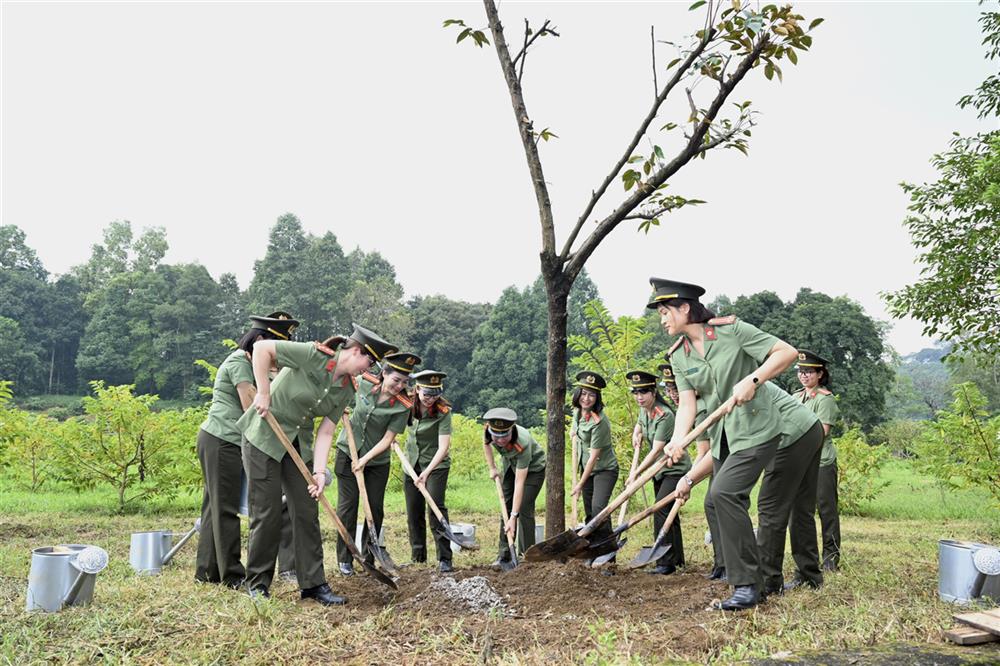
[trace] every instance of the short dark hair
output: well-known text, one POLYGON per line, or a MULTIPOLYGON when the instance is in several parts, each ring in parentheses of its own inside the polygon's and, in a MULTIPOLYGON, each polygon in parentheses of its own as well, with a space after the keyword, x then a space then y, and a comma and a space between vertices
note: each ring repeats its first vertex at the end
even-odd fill
POLYGON ((686 302, 689 306, 688 323, 704 323, 716 317, 715 313, 709 309, 699 301, 694 299, 675 298, 664 302, 662 305, 678 308, 686 302))
MULTIPOLYGON (((602 392, 600 390, 586 389, 596 394, 596 399, 592 411, 598 414, 602 414, 603 406, 602 392)), ((572 406, 576 409, 581 410, 580 397, 585 387, 577 387, 572 394, 572 406)))
POLYGON ((829 371, 826 366, 821 367, 817 369, 817 370, 822 372, 822 376, 819 381, 820 386, 829 387, 830 383, 830 375, 829 371))
POLYGON ((238 348, 247 353, 252 355, 254 343, 259 339, 266 340, 272 340, 277 339, 275 335, 269 331, 257 328, 251 328, 240 338, 237 344, 238 348))

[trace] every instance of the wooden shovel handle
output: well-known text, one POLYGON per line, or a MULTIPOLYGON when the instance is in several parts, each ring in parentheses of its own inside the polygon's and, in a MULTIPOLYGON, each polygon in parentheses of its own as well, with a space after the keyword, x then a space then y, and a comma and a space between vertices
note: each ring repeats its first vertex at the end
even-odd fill
POLYGON ((373 515, 371 510, 366 488, 363 470, 354 471, 353 467, 358 461, 358 456, 357 449, 352 427, 350 423, 349 415, 344 413, 341 420, 346 434, 352 462, 352 470, 356 480, 362 500, 362 504, 366 522, 367 523, 373 540, 377 540, 378 536, 375 530, 373 515))
MULTIPOLYGON (((631 484, 627 485, 625 489, 586 525, 578 532, 578 536, 585 537, 591 533, 600 525, 624 502, 647 483, 651 479, 666 465, 667 456, 664 455, 631 484)), ((735 397, 731 397, 714 411, 699 425, 691 430, 681 443, 681 447, 685 448, 695 441, 713 424, 735 405, 735 397)))
POLYGON ((666 506, 668 504, 676 498, 676 492, 672 492, 650 506, 630 518, 627 524, 626 529, 630 528, 666 506))
POLYGON ((501 513, 504 523, 504 528, 502 528, 507 539, 512 558, 515 558, 515 550, 514 539, 510 534, 506 532, 506 524, 509 520, 509 516, 507 510, 503 492, 502 484, 499 478, 494 479, 500 505, 501 513))
MULTIPOLYGON (((627 478, 631 477, 637 468, 639 460, 640 447, 633 447, 633 456, 630 467, 629 473, 627 478)), ((628 507, 628 503, 624 502, 621 507, 617 522, 619 525, 623 523, 628 507)))
MULTIPOLYGON (((678 513, 680 508, 686 501, 682 499, 677 499, 671 509, 654 542, 654 546, 660 543, 670 529, 678 513)), ((674 495, 675 493, 670 494, 674 495)))
MULTIPOLYGON (((292 460, 303 476, 309 486, 314 484, 314 479, 301 457, 283 431, 272 413, 269 410, 264 418, 270 426, 292 460)), ((317 499, 334 522, 338 532, 352 554, 360 562, 364 562, 364 558, 358 549, 351 536, 335 511, 324 493, 320 493, 317 499)))
POLYGON ((404 471, 410 476, 418 490, 420 491, 428 505, 438 520, 443 524, 447 522, 444 518, 440 510, 426 488, 421 484, 417 483, 418 476, 401 449, 398 443, 394 440, 391 446, 399 458, 404 471))
MULTIPOLYGON (((578 481, 578 439, 575 434, 571 432, 572 452, 572 459, 571 463, 572 471, 572 481, 574 489, 578 481)), ((574 528, 578 523, 578 499, 575 495, 571 495, 572 504, 571 513, 571 521, 574 528)))

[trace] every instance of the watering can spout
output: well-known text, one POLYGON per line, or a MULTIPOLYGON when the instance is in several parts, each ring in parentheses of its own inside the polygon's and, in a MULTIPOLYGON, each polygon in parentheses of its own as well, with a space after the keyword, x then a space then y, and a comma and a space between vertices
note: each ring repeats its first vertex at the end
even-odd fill
POLYGON ((64 607, 75 603, 84 583, 88 577, 94 575, 104 569, 108 563, 108 555, 106 551, 96 546, 89 546, 79 552, 71 563, 78 573, 62 601, 64 607))
POLYGON ((185 534, 162 558, 162 565, 164 566, 170 562, 170 561, 179 550, 196 532, 200 532, 201 522, 200 516, 196 521, 192 529, 185 534))

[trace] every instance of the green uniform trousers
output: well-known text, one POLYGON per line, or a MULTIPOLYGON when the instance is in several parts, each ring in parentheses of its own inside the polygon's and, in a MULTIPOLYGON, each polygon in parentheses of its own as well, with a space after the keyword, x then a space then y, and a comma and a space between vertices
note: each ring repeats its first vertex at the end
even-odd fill
MULTIPOLYGON (((680 516, 679 511, 667 534, 665 543, 670 544, 670 549, 657 561, 657 565, 674 566, 684 566, 685 562, 680 516)), ((654 487, 657 502, 674 491, 680 477, 673 475, 665 475, 659 480, 654 480, 654 487)), ((673 500, 653 515, 653 523, 654 540, 665 522, 668 515, 673 506, 673 500)))
POLYGON ((281 520, 281 534, 278 553, 278 571, 282 573, 290 572, 294 572, 296 568, 295 563, 295 555, 292 524, 286 502, 282 507, 281 520))
POLYGON ((200 581, 217 583, 222 582, 232 586, 240 585, 246 574, 241 558, 241 526, 238 514, 241 490, 242 455, 240 446, 220 439, 200 428, 197 439, 197 451, 204 479, 204 487, 201 518, 201 527, 197 552, 195 578, 200 581))
POLYGON ((819 564, 819 554, 816 537, 815 510, 820 455, 824 436, 822 424, 817 420, 811 429, 792 444, 777 451, 771 463, 765 471, 757 502, 758 512, 758 528, 757 539, 764 590, 771 592, 781 590, 783 585, 782 567, 785 547, 786 527, 790 533, 792 555, 796 564, 798 578, 817 587, 822 584, 823 578, 819 564))
POLYGON ((713 568, 721 568, 725 566, 721 545, 721 532, 719 527, 717 514, 711 496, 712 480, 721 465, 718 461, 713 461, 713 474, 709 477, 706 495, 704 501, 704 508, 710 535, 713 552, 713 568))
POLYGON ((759 587, 762 583, 757 545, 749 512, 751 490, 776 453, 780 435, 748 449, 730 453, 725 435, 723 433, 721 457, 710 494, 718 517, 722 550, 729 584, 735 586, 755 585, 759 587))
MULTIPOLYGON (((585 514, 585 519, 588 523, 608 505, 619 475, 619 469, 614 469, 592 473, 582 487, 582 495, 585 514)), ((590 541, 595 543, 611 535, 612 529, 610 517, 593 531, 590 541)))
MULTIPOLYGON (((429 507, 424 497, 407 474, 402 481, 407 514, 408 535, 411 547, 411 559, 415 562, 426 562, 427 556, 426 537, 427 525, 429 521, 436 548, 438 562, 452 562, 451 541, 437 533, 441 528, 440 523, 429 507)), ((446 521, 450 521, 445 502, 449 468, 436 467, 427 477, 426 489, 446 521)), ((419 476, 423 467, 418 464, 413 467, 419 476)))
MULTIPOLYGON (((244 463, 248 472, 248 494, 250 510, 250 528, 247 571, 247 584, 250 589, 261 587, 269 588, 272 582, 282 529, 282 493, 285 497, 292 528, 292 539, 295 558, 297 580, 300 588, 307 589, 324 584, 326 580, 323 564, 323 549, 318 517, 318 502, 309 495, 306 482, 289 455, 284 456, 279 463, 244 439, 243 449, 244 463)), ((297 440, 293 444, 298 451, 297 440)))
POLYGON ((828 465, 819 467, 817 501, 821 524, 823 541, 823 566, 829 568, 835 568, 839 567, 841 540, 838 503, 838 471, 836 461, 828 465))
MULTIPOLYGON (((356 535, 360 496, 359 488, 352 469, 350 456, 338 450, 336 455, 334 471, 338 482, 338 496, 337 513, 352 538, 356 535)), ((381 532, 384 513, 383 508, 385 491, 389 476, 390 464, 374 466, 367 464, 363 471, 365 484, 376 533, 375 540, 381 532)), ((337 548, 339 563, 352 563, 352 555, 343 539, 338 535, 337 548)), ((363 529, 361 544, 356 544, 370 564, 374 562, 374 555, 364 546, 369 542, 367 523, 363 529)))
MULTIPOLYGON (((535 544, 535 502, 542 488, 545 478, 545 470, 534 472, 529 472, 525 478, 522 501, 517 523, 516 547, 520 556, 530 547, 535 544)), ((514 468, 510 467, 501 479, 505 504, 509 515, 512 509, 515 480, 514 468)), ((510 559, 510 555, 503 520, 501 516, 498 548, 498 554, 501 559, 510 559)))

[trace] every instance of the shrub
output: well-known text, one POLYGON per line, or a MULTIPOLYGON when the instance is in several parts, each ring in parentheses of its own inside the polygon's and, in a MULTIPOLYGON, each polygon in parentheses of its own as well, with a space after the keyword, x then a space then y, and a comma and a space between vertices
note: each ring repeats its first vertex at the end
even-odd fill
POLYGON ((40 489, 44 483, 59 475, 59 467, 60 423, 48 417, 19 410, 5 410, 0 425, 0 437, 3 441, 2 454, 7 475, 16 485, 34 492, 40 489))
POLYGON ((990 493, 995 503, 1000 505, 1000 416, 990 419, 986 410, 987 400, 975 384, 968 382, 957 385, 953 391, 954 401, 948 409, 939 412, 935 421, 926 428, 916 446, 918 457, 916 464, 917 469, 937 479, 946 486, 957 488, 966 487, 980 487, 990 493))
POLYGON ((879 470, 890 457, 888 449, 882 446, 873 446, 868 443, 859 427, 855 426, 833 441, 837 451, 838 482, 839 496, 839 509, 842 514, 860 515, 862 505, 872 501, 889 483, 879 477, 879 470))
POLYGON ((867 437, 870 444, 883 445, 895 456, 901 458, 911 458, 915 453, 915 445, 927 427, 925 421, 897 419, 876 426, 867 437))

